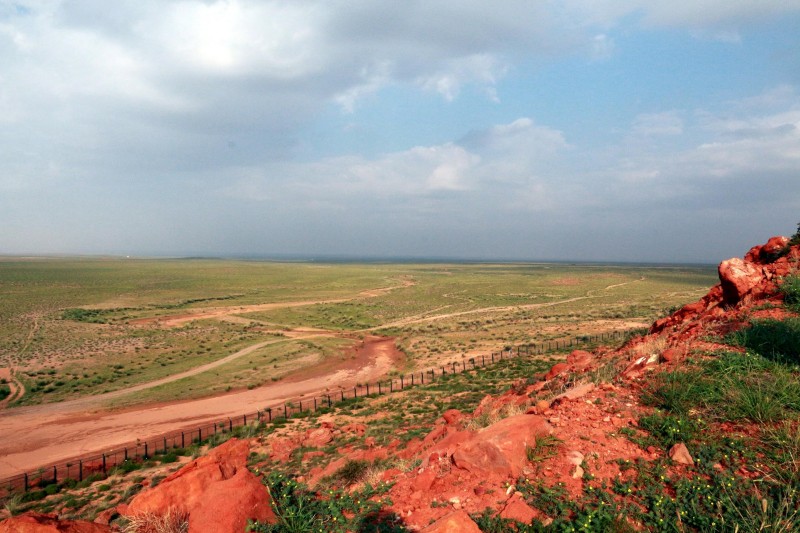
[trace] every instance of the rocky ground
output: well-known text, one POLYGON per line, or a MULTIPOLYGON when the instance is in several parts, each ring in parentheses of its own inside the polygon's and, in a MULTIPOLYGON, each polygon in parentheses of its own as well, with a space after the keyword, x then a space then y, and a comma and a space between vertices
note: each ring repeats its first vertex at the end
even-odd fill
POLYGON ((156 484, 152 479, 139 480, 133 497, 117 500, 90 521, 58 519, 69 510, 56 507, 51 514, 23 513, 0 522, 0 532, 85 532, 138 531, 241 532, 252 522, 255 531, 424 531, 433 532, 512 531, 793 531, 800 527, 796 489, 800 476, 791 445, 800 451, 800 435, 794 414, 800 410, 797 344, 768 352, 753 344, 761 326, 789 327, 773 344, 800 334, 787 280, 796 279, 800 250, 796 239, 776 237, 750 250, 743 259, 731 259, 719 265, 720 282, 703 298, 654 323, 648 335, 633 339, 617 349, 576 350, 554 365, 550 363, 539 372, 521 371, 502 393, 489 395, 472 404, 460 401, 476 391, 448 394, 447 383, 431 386, 428 392, 408 393, 408 402, 384 396, 229 440, 179 468, 156 484), (437 414, 428 420, 421 414, 427 405, 437 414), (773 393, 785 385, 785 392, 777 400, 773 393))

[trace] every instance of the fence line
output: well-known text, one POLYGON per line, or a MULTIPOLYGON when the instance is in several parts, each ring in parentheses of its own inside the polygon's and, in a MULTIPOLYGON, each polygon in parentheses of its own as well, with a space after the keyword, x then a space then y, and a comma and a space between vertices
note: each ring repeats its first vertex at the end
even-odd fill
POLYGON ((570 339, 520 345, 510 349, 462 359, 460 363, 453 361, 439 366, 346 389, 342 388, 328 393, 278 403, 252 413, 248 413, 216 422, 185 428, 167 433, 102 453, 80 457, 0 480, 0 493, 27 492, 72 480, 77 483, 90 479, 102 479, 113 469, 149 459, 160 454, 166 455, 171 450, 182 449, 195 444, 201 444, 218 435, 232 432, 236 428, 253 424, 270 424, 302 414, 331 408, 338 403, 362 397, 389 394, 434 381, 442 377, 492 365, 501 361, 521 356, 537 355, 587 344, 623 338, 639 330, 610 331, 602 334, 578 336, 570 339))

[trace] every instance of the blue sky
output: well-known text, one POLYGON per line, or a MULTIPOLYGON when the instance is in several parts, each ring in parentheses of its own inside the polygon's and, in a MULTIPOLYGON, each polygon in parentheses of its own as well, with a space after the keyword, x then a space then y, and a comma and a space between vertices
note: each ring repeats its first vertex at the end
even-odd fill
POLYGON ((112 9, 99 0, 0 0, 0 226, 0 254, 60 254, 435 257, 490 259, 713 262, 742 254, 775 234, 791 234, 800 220, 800 0, 680 1, 662 4, 633 0, 500 1, 385 1, 119 0, 112 9))

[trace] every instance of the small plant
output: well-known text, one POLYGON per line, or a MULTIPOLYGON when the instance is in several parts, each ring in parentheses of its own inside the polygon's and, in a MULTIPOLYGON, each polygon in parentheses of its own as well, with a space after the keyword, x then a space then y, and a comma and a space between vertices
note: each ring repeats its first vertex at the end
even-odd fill
POLYGON ((331 489, 318 494, 309 490, 305 485, 274 470, 263 480, 272 498, 274 512, 278 521, 274 524, 252 523, 248 526, 248 530, 260 533, 303 533, 311 532, 334 533, 353 531, 406 532, 396 517, 381 510, 382 504, 374 498, 387 491, 389 486, 380 484, 377 488, 368 485, 364 489, 353 492, 331 489))
POLYGON ((6 499, 4 503, 4 508, 10 516, 15 516, 21 512, 21 508, 22 498, 20 494, 14 494, 6 499))
POLYGON ((789 242, 789 246, 792 246, 800 244, 800 223, 798 223, 796 233, 790 238, 789 242))
POLYGON ((526 456, 529 462, 534 463, 540 462, 557 455, 557 447, 563 441, 552 435, 544 435, 536 438, 533 446, 526 446, 526 456))
POLYGON ((779 289, 783 296, 785 305, 794 312, 800 312, 800 276, 796 275, 792 275, 785 278, 781 284, 779 289))
POLYGON ((656 438, 663 447, 667 449, 680 442, 686 443, 694 438, 699 428, 697 423, 687 416, 666 414, 658 412, 652 415, 644 416, 639 419, 639 424, 641 428, 649 432, 652 436, 656 438))
POLYGON ((188 533, 188 518, 185 513, 175 508, 170 507, 165 514, 159 515, 149 512, 135 515, 128 518, 128 523, 123 530, 123 533, 188 533))
POLYGON ((370 463, 363 460, 348 460, 345 465, 340 468, 333 476, 335 479, 340 481, 347 486, 357 483, 362 480, 370 467, 370 463))

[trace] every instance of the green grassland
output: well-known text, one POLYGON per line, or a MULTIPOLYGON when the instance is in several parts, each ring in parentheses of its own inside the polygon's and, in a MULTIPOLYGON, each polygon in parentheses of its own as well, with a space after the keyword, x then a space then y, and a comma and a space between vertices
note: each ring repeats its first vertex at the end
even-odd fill
POLYGON ((528 342, 538 342, 647 324, 670 308, 698 299, 717 281, 714 268, 538 264, 344 264, 282 263, 262 261, 104 259, 11 259, 0 260, 0 367, 12 367, 27 389, 19 404, 50 402, 116 390, 181 372, 222 358, 250 345, 270 340, 278 342, 214 370, 139 394, 140 401, 174 398, 178 389, 191 396, 266 384, 294 369, 297 358, 318 360, 338 356, 349 341, 335 336, 381 334, 396 336, 409 368, 426 366, 437 361, 528 342), (199 309, 299 302, 319 302, 237 314, 232 321, 207 318, 172 328, 134 323, 138 319, 185 314, 199 309), (300 326, 327 329, 332 335, 311 341, 284 338, 281 333, 300 326))

